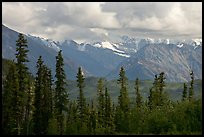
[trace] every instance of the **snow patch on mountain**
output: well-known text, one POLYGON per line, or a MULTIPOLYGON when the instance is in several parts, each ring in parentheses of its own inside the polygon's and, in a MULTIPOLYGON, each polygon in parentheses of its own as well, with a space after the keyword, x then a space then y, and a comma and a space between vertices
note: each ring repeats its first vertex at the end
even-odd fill
POLYGON ((97 43, 93 45, 94 47, 101 48, 101 45, 98 43, 97 43))
POLYGON ((46 46, 53 49, 58 52, 59 51, 61 50, 58 45, 60 44, 58 42, 58 44, 54 41, 50 39, 47 39, 39 37, 33 36, 29 34, 27 36, 35 40, 37 40, 37 41, 42 43, 46 46))
POLYGON ((42 41, 45 45, 51 48, 52 48, 58 52, 59 50, 60 52, 60 50, 59 46, 53 41, 48 39, 44 41, 42 39, 42 41))
POLYGON ((139 64, 141 64, 142 66, 143 62, 142 64, 139 60, 138 63, 139 64))
POLYGON ((109 49, 116 52, 121 53, 125 53, 125 52, 117 49, 115 48, 120 47, 116 44, 111 44, 111 43, 107 41, 102 41, 104 42, 94 44, 93 46, 99 48, 109 49))
POLYGON ((128 58, 130 57, 130 55, 118 53, 117 52, 113 52, 113 53, 118 55, 121 56, 128 58))
POLYGON ((183 43, 179 44, 176 46, 180 48, 183 47, 183 43))
POLYGON ((79 45, 78 48, 79 51, 85 51, 86 49, 86 45, 85 44, 83 45, 79 45))
POLYGON ((202 39, 193 39, 193 41, 194 41, 196 46, 201 45, 202 45, 202 39))

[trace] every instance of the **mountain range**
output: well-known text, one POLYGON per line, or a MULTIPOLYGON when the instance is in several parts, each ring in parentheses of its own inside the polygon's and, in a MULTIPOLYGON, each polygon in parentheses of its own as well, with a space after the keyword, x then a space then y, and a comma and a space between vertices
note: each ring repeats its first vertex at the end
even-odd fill
MULTIPOLYGON (((192 69, 195 75, 195 79, 202 79, 202 40, 201 38, 186 40, 159 39, 145 38, 134 38, 127 36, 122 36, 120 42, 111 42, 106 40, 89 43, 78 43, 73 40, 65 40, 61 42, 56 41, 26 34, 24 35, 28 42, 28 58, 30 62, 27 63, 30 70, 34 75, 36 72, 36 63, 39 56, 41 55, 45 63, 52 71, 54 77, 55 71, 55 57, 60 49, 63 55, 65 67, 65 72, 68 79, 72 80, 76 79, 77 68, 81 66, 86 78, 87 77, 104 77, 108 79, 117 79, 121 65, 125 68, 127 76, 130 80, 134 80, 137 78, 144 80, 152 80, 156 74, 158 74, 163 71, 165 74, 167 81, 181 82, 190 80, 190 70, 192 69)), ((11 59, 9 60, 15 59, 15 55, 16 41, 18 37, 18 32, 9 28, 2 24, 2 58, 11 59)))

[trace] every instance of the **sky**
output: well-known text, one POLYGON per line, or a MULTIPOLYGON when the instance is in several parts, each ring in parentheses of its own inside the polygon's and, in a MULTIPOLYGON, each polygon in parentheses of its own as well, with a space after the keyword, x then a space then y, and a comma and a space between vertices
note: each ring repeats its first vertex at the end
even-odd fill
POLYGON ((78 43, 85 42, 91 42, 105 40, 114 42, 119 41, 122 36, 125 35, 132 37, 168 38, 182 39, 195 38, 202 38, 202 2, 130 2, 2 2, 2 24, 21 33, 33 35, 58 41, 70 40, 71 39, 77 41, 78 43))

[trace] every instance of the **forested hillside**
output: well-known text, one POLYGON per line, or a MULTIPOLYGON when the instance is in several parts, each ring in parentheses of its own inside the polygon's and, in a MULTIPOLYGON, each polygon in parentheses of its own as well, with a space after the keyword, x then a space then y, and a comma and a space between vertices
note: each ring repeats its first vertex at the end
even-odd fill
POLYGON ((131 81, 128 80, 125 69, 121 67, 116 80, 112 81, 107 81, 102 78, 86 78, 80 66, 76 72, 76 81, 67 81, 64 66, 64 60, 60 49, 55 58, 55 66, 56 74, 52 75, 51 69, 44 64, 43 56, 39 56, 36 65, 37 71, 34 79, 30 78, 30 71, 25 63, 29 61, 27 57, 28 52, 33 52, 28 50, 29 45, 23 34, 19 34, 16 43, 16 62, 7 63, 7 61, 2 59, 5 64, 2 68, 5 75, 2 85, 3 90, 2 95, 2 130, 4 135, 71 135, 75 134, 80 135, 117 134, 115 135, 126 134, 134 134, 138 135, 149 134, 171 134, 175 135, 180 134, 202 134, 202 92, 201 81, 194 78, 194 71, 189 72, 190 81, 183 83, 166 83, 165 72, 155 74, 154 81, 142 81, 138 79, 131 81))
MULTIPOLYGON (((166 85, 164 90, 167 92, 171 100, 174 101, 181 100, 182 96, 183 88, 183 83, 181 82, 166 82, 166 85)), ((97 96, 97 86, 96 88, 97 82, 100 78, 92 77, 87 77, 89 78, 85 78, 85 84, 84 91, 85 95, 89 102, 92 98, 96 98, 97 96)), ((110 95, 115 103, 117 103, 117 98, 119 95, 119 88, 117 82, 117 80, 108 80, 104 78, 103 77, 104 83, 104 85, 109 88, 110 94, 110 95)), ((141 94, 143 97, 143 101, 147 100, 148 99, 149 91, 150 87, 151 89, 152 83, 155 81, 151 80, 140 80, 140 88, 141 94)), ((78 91, 77 86, 77 82, 72 80, 68 80, 67 82, 68 84, 66 88, 70 95, 70 99, 73 100, 77 99, 78 91)), ((201 98, 202 96, 202 80, 195 80, 194 86, 195 92, 195 98, 201 98)), ((131 100, 134 102, 135 98, 134 97, 135 91, 134 87, 135 83, 135 80, 128 80, 128 86, 127 84, 128 89, 128 93, 131 100)), ((188 83, 189 86, 190 84, 190 82, 186 82, 188 83)))

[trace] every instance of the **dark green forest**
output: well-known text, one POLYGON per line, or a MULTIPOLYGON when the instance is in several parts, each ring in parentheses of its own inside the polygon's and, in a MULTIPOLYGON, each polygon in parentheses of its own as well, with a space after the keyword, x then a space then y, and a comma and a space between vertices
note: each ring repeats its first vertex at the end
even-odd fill
POLYGON ((76 81, 66 80, 62 51, 60 50, 56 56, 55 62, 56 66, 55 74, 53 76, 49 67, 44 64, 43 56, 39 56, 38 60, 36 63, 37 72, 34 76, 30 73, 26 63, 30 61, 27 59, 28 47, 27 41, 22 34, 20 34, 16 43, 16 59, 12 61, 2 59, 3 64, 2 69, 2 131, 4 135, 101 135, 107 134, 110 135, 153 135, 157 134, 172 135, 194 134, 198 135, 202 134, 202 93, 201 80, 195 80, 193 70, 189 74, 191 81, 184 83, 166 83, 165 72, 158 72, 155 76, 153 81, 142 81, 138 79, 131 81, 126 77, 125 68, 121 67, 117 80, 109 81, 103 78, 85 78, 80 66, 76 75, 76 81))

